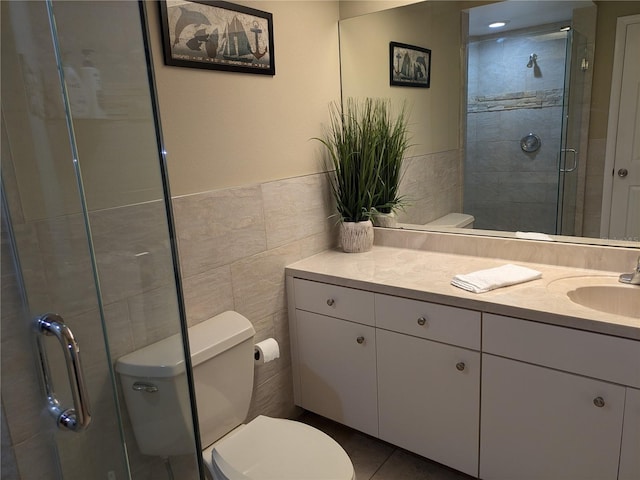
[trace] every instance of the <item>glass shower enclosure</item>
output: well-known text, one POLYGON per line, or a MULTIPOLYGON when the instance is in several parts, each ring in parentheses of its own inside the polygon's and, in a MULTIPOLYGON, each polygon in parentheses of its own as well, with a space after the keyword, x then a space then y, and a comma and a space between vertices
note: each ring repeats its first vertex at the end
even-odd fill
MULTIPOLYGON (((113 364, 118 357, 175 334, 186 334, 168 188, 162 157, 160 132, 147 47, 143 4, 128 1, 94 2, 49 0, 36 2, 1 2, 2 39, 2 268, 2 478, 88 480, 200 478, 199 442, 194 434, 193 455, 166 459, 144 456, 138 452, 113 364)), ((188 344, 182 343, 187 373, 182 388, 190 391, 188 344)))
POLYGON ((595 7, 574 10, 574 17, 567 20, 470 38, 467 47, 467 126, 465 143, 463 211, 475 217, 475 228, 489 230, 533 232, 563 235, 581 235, 584 193, 591 84, 592 43, 575 27, 591 29, 595 21, 595 7))

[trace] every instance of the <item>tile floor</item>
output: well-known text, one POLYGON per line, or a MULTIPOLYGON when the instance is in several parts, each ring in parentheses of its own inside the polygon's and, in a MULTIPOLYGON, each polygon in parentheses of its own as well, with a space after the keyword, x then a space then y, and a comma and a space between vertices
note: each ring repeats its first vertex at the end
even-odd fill
POLYGON ((342 445, 354 464, 357 480, 470 480, 474 478, 446 467, 344 426, 310 412, 304 412, 298 420, 313 426, 328 434, 342 445))

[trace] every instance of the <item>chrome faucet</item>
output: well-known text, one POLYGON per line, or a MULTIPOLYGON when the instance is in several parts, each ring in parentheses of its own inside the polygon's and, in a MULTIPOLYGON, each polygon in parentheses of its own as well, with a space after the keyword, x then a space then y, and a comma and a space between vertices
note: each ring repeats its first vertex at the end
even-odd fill
POLYGON ((633 272, 629 273, 621 274, 619 277, 619 282, 629 284, 636 285, 640 285, 640 258, 639 256, 637 264, 633 272))

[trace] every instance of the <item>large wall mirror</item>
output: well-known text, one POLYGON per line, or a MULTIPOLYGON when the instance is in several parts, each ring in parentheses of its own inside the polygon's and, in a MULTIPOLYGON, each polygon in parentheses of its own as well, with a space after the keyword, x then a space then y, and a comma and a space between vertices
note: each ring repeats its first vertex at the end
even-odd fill
MULTIPOLYGON (((621 84, 620 62, 614 60, 617 18, 640 14, 640 2, 634 1, 519 1, 485 2, 423 1, 340 20, 340 43, 343 98, 388 97, 398 109, 405 102, 411 113, 411 147, 405 160, 401 190, 408 204, 398 215, 398 228, 405 228, 574 242, 640 247, 640 184, 640 124, 637 99, 629 97, 621 84), (415 88, 389 85, 389 42, 399 42, 432 50, 430 88, 415 88), (625 114, 632 122, 610 122, 610 111, 621 115, 624 104, 632 105, 625 114), (610 109, 610 100, 622 90, 623 101, 618 101, 619 108, 610 109), (623 165, 613 164, 616 151, 626 151, 623 165), (630 123, 630 127, 612 136, 612 125, 630 123), (489 28, 491 22, 504 22, 503 27, 489 28)), ((638 43, 630 36, 628 44, 638 43)))

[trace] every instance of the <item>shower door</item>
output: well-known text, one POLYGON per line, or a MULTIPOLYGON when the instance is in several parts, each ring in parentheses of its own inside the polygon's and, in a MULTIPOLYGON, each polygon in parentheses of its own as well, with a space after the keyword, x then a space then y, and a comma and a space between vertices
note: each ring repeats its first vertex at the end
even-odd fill
POLYGON ((565 70, 565 84, 563 104, 563 115, 561 149, 559 153, 558 181, 558 205, 556 227, 556 233, 560 235, 582 236, 582 213, 579 206, 583 202, 578 197, 580 185, 584 183, 584 171, 586 164, 586 145, 583 138, 583 128, 589 122, 590 92, 590 57, 588 49, 587 38, 577 30, 573 29, 569 33, 567 40, 565 70))
MULTIPOLYGON (((46 2, 1 2, 2 14, 2 267, 2 404, 3 478, 84 480, 159 479, 181 478, 199 479, 200 464, 196 439, 192 455, 167 461, 139 454, 113 366, 118 357, 184 330, 167 188, 159 155, 158 133, 139 5, 135 2, 46 2), (77 423, 58 421, 60 411, 74 406, 77 423), (79 347, 79 357, 70 359, 82 368, 66 370, 74 340, 79 347), (41 332, 35 328, 35 319, 44 317, 49 326, 41 332), (44 331, 64 331, 62 344, 44 331), (60 408, 52 408, 52 395, 60 408)), ((190 390, 186 377, 182 388, 190 390)))

